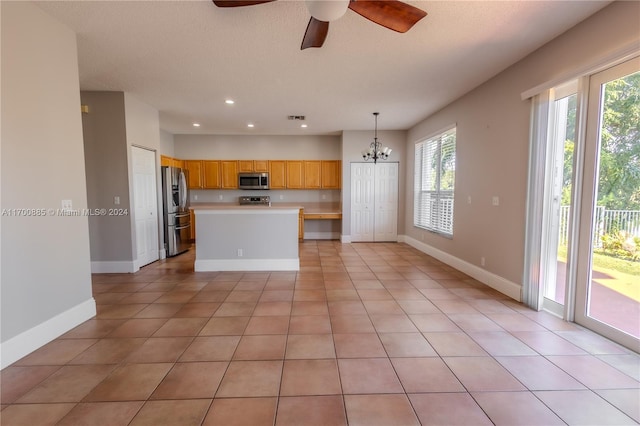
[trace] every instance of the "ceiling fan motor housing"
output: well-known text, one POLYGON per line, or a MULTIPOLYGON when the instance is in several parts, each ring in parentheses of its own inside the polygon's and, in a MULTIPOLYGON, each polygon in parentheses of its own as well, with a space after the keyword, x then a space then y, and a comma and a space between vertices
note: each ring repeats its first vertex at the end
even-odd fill
POLYGON ((349 0, 305 0, 306 5, 312 17, 323 22, 329 22, 341 18, 347 10, 349 5, 349 0))

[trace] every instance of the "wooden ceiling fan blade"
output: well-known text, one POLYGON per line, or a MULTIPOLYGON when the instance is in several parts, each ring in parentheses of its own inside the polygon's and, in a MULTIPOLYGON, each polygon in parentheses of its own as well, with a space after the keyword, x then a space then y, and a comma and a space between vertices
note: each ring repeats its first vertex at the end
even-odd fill
POLYGON ((302 50, 312 47, 318 48, 322 46, 327 36, 329 27, 329 22, 321 21, 311 17, 309 22, 302 42, 301 49, 302 50))
POLYGON ((271 2, 276 0, 213 0, 214 4, 219 7, 237 7, 257 5, 271 2))
POLYGON ((426 12, 413 6, 397 0, 351 0, 349 4, 349 8, 369 20, 392 30, 402 33, 407 31, 421 19, 427 15, 426 12))

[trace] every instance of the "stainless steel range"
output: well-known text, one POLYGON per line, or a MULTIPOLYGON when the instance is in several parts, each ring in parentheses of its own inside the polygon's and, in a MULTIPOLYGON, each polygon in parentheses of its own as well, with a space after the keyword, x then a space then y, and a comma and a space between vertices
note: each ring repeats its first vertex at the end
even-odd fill
POLYGON ((243 196, 239 197, 239 204, 242 205, 265 205, 269 206, 271 204, 269 196, 243 196))

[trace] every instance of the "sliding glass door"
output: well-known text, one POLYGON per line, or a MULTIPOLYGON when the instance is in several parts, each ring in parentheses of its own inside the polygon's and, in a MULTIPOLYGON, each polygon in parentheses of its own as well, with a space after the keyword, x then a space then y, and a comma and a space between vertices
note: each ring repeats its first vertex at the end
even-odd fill
POLYGON ((584 153, 584 173, 580 200, 579 233, 577 244, 575 321, 629 347, 639 349, 640 335, 640 60, 636 58, 590 77, 584 153))
POLYGON ((543 241, 545 248, 542 261, 545 266, 543 270, 543 308, 559 315, 563 315, 567 289, 568 264, 567 259, 569 236, 569 224, 572 210, 571 199, 573 183, 573 155, 575 143, 576 127, 576 105, 578 81, 575 80, 551 90, 549 101, 549 121, 547 135, 546 168, 547 180, 545 207, 545 225, 543 241))
POLYGON ((630 348, 640 351, 640 58, 636 57, 597 73, 559 85, 535 97, 530 166, 524 300, 530 307, 549 311, 570 321, 574 321, 630 348))

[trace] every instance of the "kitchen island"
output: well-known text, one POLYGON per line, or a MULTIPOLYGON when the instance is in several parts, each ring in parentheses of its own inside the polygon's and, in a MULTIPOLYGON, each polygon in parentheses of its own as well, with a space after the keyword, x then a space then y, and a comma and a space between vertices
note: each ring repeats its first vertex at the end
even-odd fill
POLYGON ((300 206, 287 205, 279 206, 242 206, 216 203, 212 204, 192 206, 196 219, 196 250, 195 271, 299 271, 298 230, 300 206))

